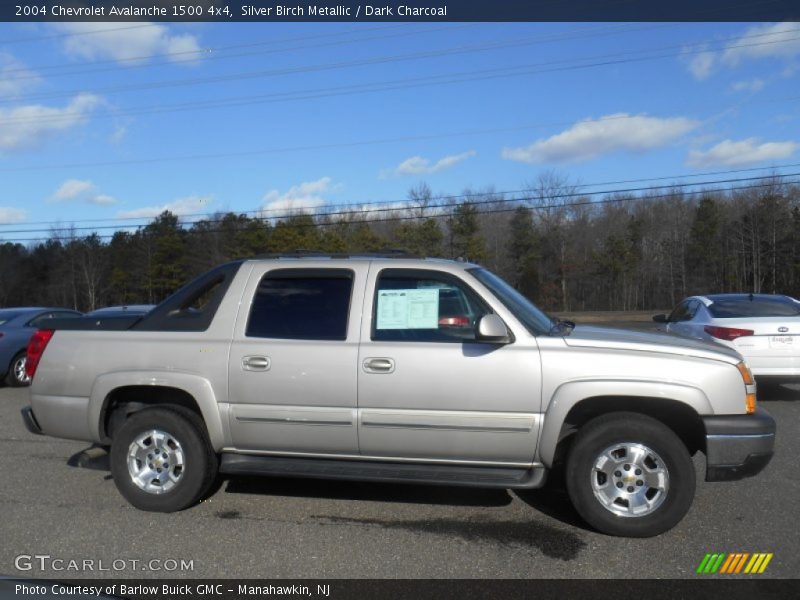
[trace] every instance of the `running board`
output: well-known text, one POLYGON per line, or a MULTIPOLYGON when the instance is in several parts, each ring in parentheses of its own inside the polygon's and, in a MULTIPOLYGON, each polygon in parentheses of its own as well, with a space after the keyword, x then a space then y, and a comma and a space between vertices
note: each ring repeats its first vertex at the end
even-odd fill
POLYGON ((228 453, 222 453, 220 472, 229 475, 256 475, 307 478, 363 481, 463 486, 485 488, 536 488, 544 485, 547 470, 542 467, 518 468, 451 466, 439 464, 402 463, 325 459, 294 458, 228 453))

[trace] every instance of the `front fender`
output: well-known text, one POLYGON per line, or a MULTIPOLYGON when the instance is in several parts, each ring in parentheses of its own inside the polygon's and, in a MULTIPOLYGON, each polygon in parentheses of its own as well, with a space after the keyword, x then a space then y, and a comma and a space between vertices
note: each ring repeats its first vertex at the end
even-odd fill
POLYGON ((540 437, 538 452, 539 461, 551 468, 563 424, 570 410, 583 400, 595 397, 612 397, 621 398, 627 397, 646 403, 648 398, 663 400, 677 401, 687 405, 700 415, 713 413, 710 402, 702 389, 683 383, 628 379, 592 379, 567 382, 557 388, 546 410, 540 437))
POLYGON ((95 380, 91 392, 88 415, 90 430, 96 441, 101 441, 101 425, 102 413, 107 397, 116 389, 131 386, 146 386, 175 388, 185 392, 194 398, 200 409, 213 448, 217 451, 224 447, 225 434, 216 396, 210 381, 196 374, 171 371, 144 370, 142 371, 120 371, 101 375, 95 380))

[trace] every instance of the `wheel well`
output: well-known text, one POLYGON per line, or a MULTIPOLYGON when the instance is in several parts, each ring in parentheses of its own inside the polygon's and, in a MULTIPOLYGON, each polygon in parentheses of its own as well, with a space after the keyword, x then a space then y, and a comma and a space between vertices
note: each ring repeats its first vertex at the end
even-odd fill
POLYGON ((554 458, 554 463, 563 460, 575 434, 581 426, 596 417, 613 412, 633 412, 652 417, 672 429, 684 444, 691 455, 705 448, 705 428, 701 418, 693 408, 682 402, 668 399, 648 397, 628 397, 600 396, 583 399, 577 403, 568 413, 561 428, 554 458))
POLYGON ((163 386, 126 386, 113 390, 106 398, 100 415, 101 427, 100 435, 105 441, 113 438, 114 431, 132 414, 148 407, 159 405, 167 405, 180 406, 195 412, 203 421, 203 415, 194 397, 182 389, 163 386))

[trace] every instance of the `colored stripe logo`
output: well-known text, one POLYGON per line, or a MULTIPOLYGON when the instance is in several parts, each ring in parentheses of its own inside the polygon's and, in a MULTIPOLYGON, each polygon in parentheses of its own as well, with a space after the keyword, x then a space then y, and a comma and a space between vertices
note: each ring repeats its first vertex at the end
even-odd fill
POLYGON ((759 574, 764 573, 769 563, 773 557, 773 553, 707 553, 697 568, 696 573, 701 574, 759 574))

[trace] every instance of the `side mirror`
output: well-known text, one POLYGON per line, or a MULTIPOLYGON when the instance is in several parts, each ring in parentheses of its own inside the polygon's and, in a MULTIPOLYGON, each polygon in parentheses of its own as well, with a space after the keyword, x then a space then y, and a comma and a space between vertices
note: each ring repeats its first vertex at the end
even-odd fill
POLYGON ((668 318, 666 314, 657 314, 652 317, 652 321, 659 323, 666 323, 668 322, 668 318))
POLYGON ((479 320, 476 331, 476 341, 499 344, 505 344, 510 343, 511 339, 510 333, 502 319, 494 313, 485 315, 479 320))

